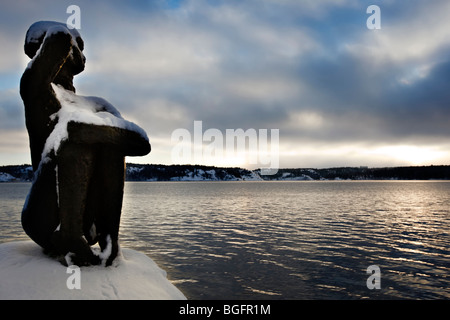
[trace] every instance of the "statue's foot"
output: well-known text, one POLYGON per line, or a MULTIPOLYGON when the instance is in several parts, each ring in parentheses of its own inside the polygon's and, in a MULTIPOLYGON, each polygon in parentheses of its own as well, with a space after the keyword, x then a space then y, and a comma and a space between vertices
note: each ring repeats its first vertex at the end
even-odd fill
POLYGON ((107 260, 105 262, 105 266, 111 266, 114 260, 117 256, 119 251, 119 247, 118 240, 116 239, 111 239, 111 238, 110 234, 105 237, 100 237, 99 242, 99 243, 101 250, 100 256, 103 260, 107 260))
POLYGON ((116 257, 117 257, 119 248, 117 240, 112 243, 112 248, 111 253, 107 260, 106 261, 105 266, 109 266, 112 265, 113 262, 116 257))
POLYGON ((101 263, 100 258, 92 252, 91 248, 88 243, 84 237, 69 237, 65 236, 58 231, 53 234, 52 240, 58 252, 65 255, 66 264, 69 265, 70 263, 78 266, 97 265, 101 263), (69 257, 70 261, 66 261, 69 257))
POLYGON ((67 262, 67 265, 72 264, 78 266, 84 266, 97 265, 101 264, 101 261, 98 256, 95 255, 89 256, 77 254, 69 254, 71 255, 65 257, 66 262, 67 262), (69 263, 67 260, 71 261, 69 263))

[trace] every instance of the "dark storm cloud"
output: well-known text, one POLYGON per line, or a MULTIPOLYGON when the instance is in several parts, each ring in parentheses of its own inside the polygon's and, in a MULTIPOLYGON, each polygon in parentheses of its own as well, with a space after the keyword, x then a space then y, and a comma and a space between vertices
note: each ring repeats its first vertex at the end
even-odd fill
MULTIPOLYGON (((347 55, 331 61, 323 59, 312 59, 299 68, 298 74, 304 85, 308 87, 309 95, 301 97, 300 107, 303 105, 337 120, 344 122, 348 119, 347 127, 353 127, 363 134, 356 137, 342 137, 348 139, 378 139, 376 132, 369 130, 371 136, 365 136, 355 121, 355 115, 368 125, 376 118, 380 136, 386 136, 389 132, 393 137, 412 134, 439 135, 449 135, 450 114, 449 102, 450 74, 449 61, 445 61, 434 66, 424 78, 418 79, 409 84, 400 82, 403 70, 397 66, 386 65, 385 67, 375 70, 366 62, 347 55)), ((336 132, 329 132, 331 139, 337 139, 336 132)))

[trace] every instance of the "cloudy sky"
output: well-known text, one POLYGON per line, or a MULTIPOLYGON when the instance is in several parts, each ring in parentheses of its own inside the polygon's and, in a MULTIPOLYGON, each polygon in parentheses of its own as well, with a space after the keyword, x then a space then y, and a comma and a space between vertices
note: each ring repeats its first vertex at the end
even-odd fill
MULTIPOLYGON (((24 123, 23 105, 18 92, 19 79, 29 60, 22 51, 26 31, 33 22, 41 20, 68 21, 67 6, 77 4, 81 11, 81 34, 85 42, 86 70, 74 79, 78 94, 103 97, 118 108, 124 117, 138 124, 148 132, 153 151, 146 157, 127 158, 127 162, 172 164, 178 161, 171 155, 177 143, 170 138, 177 129, 184 128, 194 135, 194 121, 202 121, 202 130, 215 129, 226 139, 226 129, 279 129, 279 167, 387 166, 406 165, 450 164, 450 2, 446 0, 368 0, 176 0, 134 1, 1 1, 0 18, 0 165, 30 163, 27 134, 24 123), (381 8, 381 30, 369 30, 365 24, 370 15, 365 10, 373 3, 381 8)), ((220 162, 216 165, 237 165, 250 168, 260 165, 243 161, 220 162)))

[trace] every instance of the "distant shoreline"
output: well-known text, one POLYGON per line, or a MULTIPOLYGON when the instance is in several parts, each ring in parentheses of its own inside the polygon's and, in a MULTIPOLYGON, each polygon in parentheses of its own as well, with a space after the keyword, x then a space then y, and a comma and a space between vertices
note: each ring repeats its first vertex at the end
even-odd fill
MULTIPOLYGON (((279 169, 275 175, 261 175, 261 169, 250 170, 236 167, 221 167, 197 165, 175 165, 139 164, 127 163, 126 176, 126 181, 220 181, 289 181, 366 180, 450 180, 450 165, 443 165, 391 167, 374 168, 364 167, 341 167, 320 169, 310 168, 287 168, 279 169)), ((31 165, 20 165, 0 166, 0 182, 31 182, 34 178, 31 165)))

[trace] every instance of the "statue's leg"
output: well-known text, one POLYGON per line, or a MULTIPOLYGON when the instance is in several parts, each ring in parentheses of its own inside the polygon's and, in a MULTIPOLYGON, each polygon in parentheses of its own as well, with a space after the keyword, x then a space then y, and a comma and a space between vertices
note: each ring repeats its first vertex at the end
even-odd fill
POLYGON ((60 230, 54 236, 54 240, 55 244, 61 253, 73 252, 76 255, 72 258, 74 263, 79 265, 92 264, 98 264, 99 258, 94 255, 83 233, 83 222, 89 185, 91 181, 94 167, 95 149, 88 145, 74 144, 67 141, 61 148, 58 153, 57 159, 58 197, 60 212, 60 230))
POLYGON ((96 201, 95 208, 95 227, 101 249, 103 253, 108 254, 106 265, 110 265, 117 255, 119 248, 118 240, 124 188, 125 162, 124 156, 116 149, 110 146, 106 146, 100 149, 97 149, 96 160, 97 165, 93 174, 93 179, 89 193, 89 202, 96 201))
POLYGON ((40 169, 35 172, 35 177, 22 212, 21 220, 24 230, 30 238, 50 253, 54 251, 54 248, 51 239, 53 233, 60 223, 58 211, 58 207, 56 187, 56 178, 55 163, 49 162, 40 166, 40 169))

